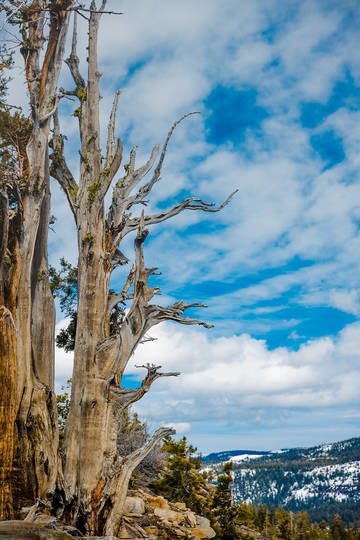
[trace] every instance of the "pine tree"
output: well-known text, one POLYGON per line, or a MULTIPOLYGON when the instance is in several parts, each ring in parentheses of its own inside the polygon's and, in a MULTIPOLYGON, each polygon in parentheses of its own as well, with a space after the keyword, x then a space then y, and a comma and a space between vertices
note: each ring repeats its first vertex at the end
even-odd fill
POLYGON ((307 512, 298 512, 295 517, 296 521, 296 540, 311 540, 314 538, 318 538, 314 532, 307 512))
POLYGON ((163 448, 169 456, 165 473, 159 481, 154 482, 152 486, 156 492, 165 496, 168 500, 176 502, 184 502, 188 508, 199 514, 208 514, 206 507, 206 499, 202 496, 198 492, 205 488, 206 482, 204 475, 200 471, 200 456, 194 455, 197 449, 191 445, 187 443, 186 436, 177 441, 168 436, 164 441, 163 448))
POLYGON ((348 537, 348 535, 343 522, 341 518, 338 514, 335 514, 330 523, 330 528, 329 535, 331 540, 346 540, 348 537))
POLYGON ((276 516, 278 535, 281 540, 290 540, 293 538, 292 529, 292 521, 291 517, 290 512, 286 511, 281 505, 277 508, 276 516))
POLYGON ((218 475, 216 488, 212 502, 213 513, 216 520, 215 529, 219 537, 225 540, 232 540, 238 538, 238 534, 236 526, 238 515, 238 510, 237 506, 232 506, 232 501, 231 490, 233 479, 231 473, 233 466, 233 462, 227 462, 223 467, 223 471, 218 475))

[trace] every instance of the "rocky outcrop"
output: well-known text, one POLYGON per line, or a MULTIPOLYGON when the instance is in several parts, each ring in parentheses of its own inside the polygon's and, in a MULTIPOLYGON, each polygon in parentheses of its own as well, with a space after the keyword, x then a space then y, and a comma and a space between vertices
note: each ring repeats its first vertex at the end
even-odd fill
POLYGON ((147 538, 153 540, 174 540, 178 539, 187 540, 210 539, 216 536, 215 531, 211 528, 209 520, 192 512, 184 503, 172 503, 160 496, 155 496, 151 493, 144 490, 139 489, 131 491, 126 501, 124 520, 123 526, 117 538, 147 538))

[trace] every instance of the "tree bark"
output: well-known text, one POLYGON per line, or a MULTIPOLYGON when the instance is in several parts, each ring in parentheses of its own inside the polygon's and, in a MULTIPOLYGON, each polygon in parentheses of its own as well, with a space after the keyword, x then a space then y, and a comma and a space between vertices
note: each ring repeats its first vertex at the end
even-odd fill
POLYGON ((231 198, 217 208, 197 198, 186 199, 166 212, 151 216, 132 217, 130 211, 136 204, 146 205, 146 197, 159 179, 168 143, 178 123, 188 115, 173 124, 159 156, 159 146, 155 146, 147 162, 136 169, 136 147, 131 151, 129 162, 125 167, 126 175, 116 181, 109 211, 105 216, 104 198, 120 167, 122 156, 122 141, 115 138, 116 111, 120 92, 116 93, 109 121, 106 154, 103 162, 100 145, 99 100, 99 75, 97 63, 97 37, 100 18, 105 8, 105 0, 98 11, 94 0, 90 7, 87 84, 80 73, 77 54, 76 17, 75 17, 71 55, 67 60, 76 88, 70 93, 79 99, 79 106, 74 113, 78 118, 81 144, 80 157, 80 179, 77 185, 68 167, 63 153, 64 145, 57 116, 54 123, 54 136, 52 140, 51 173, 64 190, 74 217, 78 232, 78 305, 70 411, 65 432, 64 449, 65 458, 64 475, 66 498, 65 519, 87 534, 116 534, 119 528, 129 480, 134 469, 163 435, 170 432, 166 427, 158 431, 142 449, 123 458, 117 452, 118 421, 124 409, 141 398, 159 376, 176 376, 180 373, 160 373, 157 366, 143 366, 149 371, 137 390, 122 388, 122 377, 131 356, 150 328, 166 319, 186 324, 200 324, 206 327, 212 326, 195 319, 183 316, 185 310, 202 304, 178 302, 166 308, 150 303, 159 288, 148 286, 148 279, 157 270, 144 267, 143 245, 148 234, 145 225, 161 222, 185 210, 219 211, 231 198), (121 241, 129 232, 137 230, 135 245, 135 261, 121 292, 111 295, 109 289, 110 276, 118 265, 127 261, 117 249, 121 241), (114 333, 110 334, 110 312, 120 302, 130 302, 129 308, 114 333), (159 158, 148 183, 140 184, 159 158))
POLYGON ((1 250, 5 255, 1 262, 1 304, 12 316, 14 324, 9 324, 10 316, 4 317, 0 326, 0 389, 1 395, 0 442, 0 472, 5 484, 0 506, 0 519, 7 519, 16 515, 21 506, 33 504, 36 498, 50 497, 55 492, 58 462, 57 453, 58 436, 56 403, 54 392, 54 306, 49 287, 47 267, 47 238, 50 202, 48 159, 47 149, 51 114, 57 103, 56 90, 64 49, 70 0, 63 0, 49 6, 45 0, 35 2, 28 8, 19 8, 19 16, 23 18, 26 28, 22 50, 30 98, 32 130, 25 157, 28 164, 28 171, 16 182, 9 189, 14 190, 18 197, 18 213, 10 225, 10 211, 2 204, 2 217, 8 225, 2 228, 1 250), (50 31, 44 58, 41 63, 41 51, 45 41, 44 32, 46 15, 50 15, 50 31))

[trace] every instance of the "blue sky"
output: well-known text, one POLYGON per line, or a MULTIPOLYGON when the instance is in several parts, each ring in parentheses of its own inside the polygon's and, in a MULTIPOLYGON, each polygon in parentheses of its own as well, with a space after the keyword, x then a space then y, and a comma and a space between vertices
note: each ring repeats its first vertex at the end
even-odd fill
MULTIPOLYGON (((153 145, 163 141, 172 122, 188 111, 198 111, 202 114, 190 117, 177 129, 170 146, 162 180, 154 189, 149 211, 164 208, 192 193, 208 201, 222 202, 233 189, 240 190, 229 206, 217 215, 186 213, 151 230, 145 254, 148 265, 159 267, 163 274, 158 279, 164 304, 179 299, 205 302, 210 307, 195 314, 216 325, 212 331, 166 324, 150 333, 159 340, 140 347, 129 364, 128 383, 134 385, 140 376, 133 364, 151 361, 182 372, 180 379, 157 381, 137 409, 152 427, 172 423, 204 452, 236 448, 265 449, 318 444, 359 435, 360 331, 360 228, 360 79, 359 6, 357 1, 243 0, 182 0, 111 0, 109 6, 125 12, 121 17, 104 16, 101 24, 99 62, 103 74, 101 110, 104 134, 114 92, 121 87, 117 132, 124 140, 126 151, 138 143, 138 163, 146 159, 153 145)), ((75 237, 65 199, 53 184, 53 211, 58 221, 50 239, 50 253, 53 264, 63 255, 76 262, 75 237)), ((76 121, 71 115, 73 104, 62 105, 62 127, 68 138, 68 158, 76 172, 78 168, 76 121)), ((71 357, 58 352, 57 384, 71 372, 71 357)), ((20 67, 12 86, 13 97, 23 101, 20 67)), ((86 29, 81 20, 80 52, 85 59, 86 29)), ((65 66, 61 84, 66 88, 73 87, 65 66)), ((122 247, 128 258, 132 257, 132 237, 122 247)), ((114 287, 121 286, 123 275, 114 276, 114 287)))

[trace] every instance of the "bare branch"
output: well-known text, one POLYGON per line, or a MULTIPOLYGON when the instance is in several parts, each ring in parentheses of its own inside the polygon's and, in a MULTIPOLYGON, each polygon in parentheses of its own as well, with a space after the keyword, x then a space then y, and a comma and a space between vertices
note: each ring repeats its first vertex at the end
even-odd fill
POLYGON ((128 173, 124 180, 124 188, 125 186, 124 194, 127 195, 144 177, 152 168, 160 148, 157 144, 153 149, 150 157, 146 163, 141 167, 135 171, 135 161, 137 146, 135 146, 131 152, 130 157, 130 161, 128 167, 128 173))
POLYGON ((165 372, 163 373, 158 371, 162 367, 147 363, 146 365, 136 366, 134 367, 147 369, 147 375, 143 380, 140 387, 135 389, 127 389, 115 387, 111 387, 111 390, 117 395, 116 404, 118 413, 122 412, 125 408, 141 399, 148 391, 155 380, 161 377, 176 377, 180 375, 180 372, 165 372))
POLYGON ((208 328, 213 328, 214 325, 208 324, 198 319, 182 316, 185 310, 194 307, 207 307, 206 305, 198 303, 186 303, 182 301, 179 301, 168 307, 164 307, 156 305, 150 305, 146 307, 147 326, 148 328, 158 324, 167 320, 171 320, 186 325, 199 325, 208 328))
POLYGON ((198 112, 191 112, 184 115, 178 120, 174 122, 170 130, 169 131, 164 144, 163 147, 158 164, 155 169, 154 173, 154 177, 158 177, 156 178, 159 179, 162 167, 165 157, 168 145, 172 135, 177 126, 185 119, 190 116, 197 114, 201 114, 198 112))
POLYGON ((85 82, 80 73, 79 66, 79 58, 77 55, 77 13, 75 10, 74 17, 73 33, 72 42, 72 46, 71 53, 69 58, 64 61, 69 67, 72 76, 76 85, 77 89, 83 89, 86 87, 85 82))
POLYGON ((118 104, 119 97, 121 93, 121 90, 118 90, 115 95, 115 96, 108 126, 107 150, 105 166, 106 169, 109 168, 114 158, 116 150, 115 126, 116 120, 116 116, 118 104))
POLYGON ((66 163, 64 156, 64 143, 63 138, 60 133, 60 128, 57 110, 54 115, 54 127, 53 136, 50 142, 53 151, 50 157, 51 162, 50 173, 59 183, 65 193, 76 222, 77 222, 77 199, 78 185, 74 179, 71 172, 66 163))
POLYGON ((79 12, 82 11, 92 13, 110 14, 113 15, 123 15, 123 12, 118 12, 114 11, 106 10, 102 8, 98 11, 97 10, 87 9, 81 5, 80 6, 76 6, 69 9, 71 10, 79 12))
POLYGON ((182 373, 178 372, 158 372, 158 370, 163 366, 157 366, 153 364, 148 363, 144 365, 135 365, 136 368, 142 368, 147 370, 147 375, 142 384, 142 386, 144 385, 146 380, 148 379, 152 381, 152 382, 158 378, 161 377, 178 376, 182 373))
MULTIPOLYGON (((236 190, 230 194, 228 198, 222 203, 219 206, 215 207, 214 203, 207 203, 196 197, 192 197, 185 199, 170 209, 164 212, 145 217, 145 225, 147 226, 153 224, 159 223, 177 215, 185 210, 198 210, 206 212, 217 212, 224 208, 231 200, 238 190, 236 190)), ((138 228, 139 224, 139 218, 135 218, 131 219, 127 219, 126 224, 122 232, 122 237, 123 237, 130 232, 138 228)))
POLYGON ((146 344, 144 343, 150 342, 157 341, 158 338, 150 337, 152 336, 146 336, 146 335, 141 339, 140 343, 142 344, 146 344))
POLYGON ((150 439, 144 446, 130 454, 124 459, 128 459, 135 465, 134 469, 139 464, 159 441, 165 437, 176 433, 175 429, 167 427, 162 427, 157 430, 150 439))
POLYGON ((127 280, 121 292, 121 293, 109 295, 108 302, 108 313, 111 313, 112 310, 118 303, 123 302, 128 299, 132 297, 132 295, 128 295, 128 292, 132 283, 134 279, 135 273, 135 264, 134 264, 131 269, 128 275, 127 280))
POLYGON ((158 163, 155 169, 151 180, 141 187, 135 195, 128 197, 131 191, 151 169, 154 163, 160 148, 158 145, 154 147, 151 157, 145 165, 136 171, 134 170, 137 147, 135 146, 131 152, 130 157, 130 161, 127 167, 127 176, 120 181, 115 188, 113 197, 114 201, 114 208, 109 210, 108 221, 115 228, 119 227, 121 221, 124 213, 136 204, 142 204, 146 205, 148 202, 143 200, 150 192, 155 183, 160 180, 160 176, 168 145, 174 131, 181 122, 188 117, 195 114, 200 114, 197 112, 191 112, 184 115, 174 123, 168 133, 163 146, 158 163), (119 201, 124 201, 120 205, 119 201))
MULTIPOLYGON (((128 197, 128 196, 131 191, 144 177, 152 168, 159 151, 159 147, 157 144, 153 149, 150 157, 146 163, 141 167, 135 171, 135 162, 137 147, 136 145, 131 151, 129 163, 125 165, 127 175, 122 179, 117 182, 113 192, 113 198, 107 216, 107 222, 109 227, 112 231, 112 237, 111 241, 113 250, 116 248, 120 240, 117 235, 122 225, 124 217, 124 213, 134 204, 136 204, 138 196, 128 197)), ((143 197, 144 197, 146 193, 145 191, 143 197)), ((151 186, 154 182, 153 180, 151 186)))

